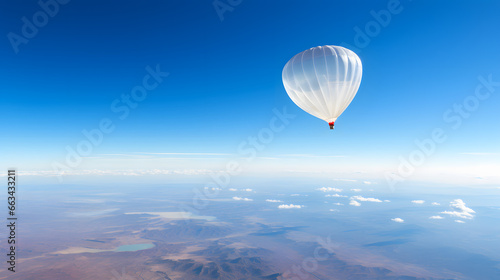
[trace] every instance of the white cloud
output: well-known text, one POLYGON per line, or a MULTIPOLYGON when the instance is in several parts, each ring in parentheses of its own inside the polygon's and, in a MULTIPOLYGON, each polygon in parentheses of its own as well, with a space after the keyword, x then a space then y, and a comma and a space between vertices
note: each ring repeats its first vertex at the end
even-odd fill
POLYGON ((204 187, 205 190, 210 190, 208 189, 215 191, 215 190, 219 191, 223 189, 216 187, 208 188, 210 187, 204 187))
POLYGON ((373 182, 367 181, 363 181, 363 183, 368 185, 375 184, 373 182))
POLYGON ((363 190, 361 189, 351 189, 351 191, 357 192, 361 192, 363 190))
POLYGON ((358 201, 354 200, 350 200, 350 201, 349 205, 356 206, 361 206, 361 205, 358 201))
POLYGON ((234 200, 241 201, 253 201, 253 199, 247 198, 237 197, 233 197, 234 200))
POLYGON ((437 202, 432 202, 431 205, 438 206, 441 204, 437 202))
POLYGON ((305 206, 302 205, 296 205, 292 204, 286 205, 287 204, 283 204, 278 206, 279 209, 300 209, 305 206))
POLYGON ((346 197, 348 196, 337 194, 327 194, 329 195, 325 195, 325 197, 346 197))
POLYGON ((460 223, 466 223, 464 221, 460 220, 455 220, 455 222, 460 223))
POLYGON ((238 190, 234 188, 230 188, 227 190, 232 191, 236 191, 238 190))
POLYGON ((470 213, 466 213, 455 211, 443 211, 442 214, 446 214, 452 216, 460 218, 471 219, 472 219, 473 215, 469 214, 470 213))
POLYGON ((428 218, 430 219, 444 219, 444 217, 437 215, 436 216, 432 216, 428 218))
POLYGON ((389 200, 384 200, 384 202, 392 202, 389 200))
POLYGON ((325 192, 342 192, 342 189, 330 187, 324 187, 317 189, 317 190, 325 192))
POLYGON ((379 199, 373 198, 367 198, 360 196, 352 196, 351 199, 355 199, 356 200, 366 202, 364 201, 371 202, 383 202, 379 199))
POLYGON ((272 199, 266 199, 266 202, 279 203, 284 201, 272 199))
POLYGON ((404 220, 400 218, 392 218, 394 219, 390 219, 393 221, 399 223, 404 223, 404 220))
POLYGON ((330 212, 337 212, 340 210, 334 209, 329 209, 330 212))
POLYGON ((345 204, 339 203, 332 203, 332 204, 340 206, 345 204))
POLYGON ((423 200, 414 200, 410 202, 413 202, 411 203, 418 204, 423 204, 426 202, 423 200))
POLYGON ((254 189, 247 188, 245 189, 241 189, 241 191, 252 192, 253 190, 254 189))
POLYGON ((445 214, 452 216, 465 219, 470 219, 474 218, 473 212, 474 213, 476 212, 475 211, 465 205, 465 203, 460 199, 456 199, 450 202, 450 207, 455 211, 444 211, 440 213, 445 214))

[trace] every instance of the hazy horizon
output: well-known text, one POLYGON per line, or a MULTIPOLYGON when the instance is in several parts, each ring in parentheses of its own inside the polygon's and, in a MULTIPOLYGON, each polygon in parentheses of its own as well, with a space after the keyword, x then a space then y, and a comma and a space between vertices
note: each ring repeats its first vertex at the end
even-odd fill
POLYGON ((264 1, 230 0, 200 1, 162 0, 137 1, 26 0, 0 2, 1 30, 5 36, 0 42, 1 103, 0 176, 4 182, 5 219, 0 240, 4 263, 0 279, 108 279, 119 280, 298 279, 483 280, 500 279, 500 114, 500 71, 499 2, 383 0, 377 1, 264 1))

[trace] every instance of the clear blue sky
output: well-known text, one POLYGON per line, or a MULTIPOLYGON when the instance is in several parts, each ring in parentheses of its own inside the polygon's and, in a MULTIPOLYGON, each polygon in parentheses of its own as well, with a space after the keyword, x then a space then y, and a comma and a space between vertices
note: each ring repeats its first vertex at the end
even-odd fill
MULTIPOLYGON (((92 164, 83 164, 79 168, 114 168, 118 166, 108 154, 165 153, 196 153, 188 163, 182 158, 178 166, 203 164, 196 157, 218 157, 205 153, 236 154, 238 145, 267 126, 275 108, 286 108, 296 117, 258 156, 285 159, 291 154, 311 155, 305 165, 339 164, 334 157, 311 161, 311 156, 341 156, 352 165, 386 163, 389 169, 397 167, 398 159, 415 149, 414 140, 429 137, 434 128, 442 127, 450 138, 438 148, 436 155, 446 162, 461 162, 465 166, 473 160, 498 165, 500 132, 498 128, 500 99, 500 87, 455 131, 443 119, 443 113, 474 93, 480 75, 500 82, 500 39, 498 35, 500 4, 496 1, 401 1, 398 12, 358 53, 363 63, 363 79, 357 96, 337 122, 335 131, 330 131, 326 123, 300 110, 288 98, 281 81, 281 69, 293 55, 308 48, 321 45, 356 45, 354 27, 364 28, 374 19, 371 11, 386 10, 390 1, 256 1, 244 0, 220 19, 211 1, 92 1, 74 0, 59 7, 59 11, 27 43, 18 46, 19 52, 15 53, 7 35, 11 32, 21 35, 24 16, 31 20, 40 7, 36 1, 4 1, 0 4, 1 32, 4 36, 0 43, 0 91, 2 98, 0 105, 2 134, 0 140, 1 166, 32 170, 49 170, 53 161, 64 161, 66 145, 74 146, 83 138, 81 130, 96 128, 102 118, 110 118, 116 127, 90 155, 92 164), (171 74, 122 120, 109 108, 113 101, 142 83, 148 64, 171 74)), ((126 168, 176 168, 174 159, 167 166, 154 161, 131 164, 126 168)), ((275 166, 280 164, 269 162, 260 166, 275 166)))

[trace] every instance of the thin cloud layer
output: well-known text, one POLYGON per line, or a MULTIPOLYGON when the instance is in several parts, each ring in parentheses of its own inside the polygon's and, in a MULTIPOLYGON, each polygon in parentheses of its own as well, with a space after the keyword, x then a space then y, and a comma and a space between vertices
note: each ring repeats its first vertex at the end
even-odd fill
POLYGON ((323 187, 316 190, 318 190, 324 192, 342 192, 342 189, 330 187, 323 187))
POLYGON ((287 204, 283 204, 278 206, 279 209, 300 209, 304 207, 303 205, 296 205, 292 204, 286 205, 287 204))
POLYGON ((338 181, 352 182, 356 182, 358 180, 350 179, 344 179, 340 178, 336 178, 331 180, 338 181))
POLYGON ((363 189, 358 189, 354 188, 356 189, 351 189, 351 191, 356 192, 361 192, 362 190, 363 189))
POLYGON ((253 199, 240 197, 233 197, 233 200, 242 201, 253 201, 253 199))
POLYGON ((411 203, 418 204, 423 204, 426 202, 423 200, 414 200, 410 202, 413 202, 411 203))
POLYGON ((366 198, 362 196, 354 196, 350 198, 352 199, 364 202, 383 202, 379 199, 375 198, 366 198))
POLYGON ((327 194, 329 195, 325 195, 325 197, 346 197, 348 196, 337 194, 327 194))
POLYGON ((266 199, 266 202, 279 203, 284 201, 272 199, 266 199))
POLYGON ((206 190, 221 191, 222 189, 218 187, 214 187, 210 188, 208 187, 204 187, 205 191, 206 190))
POLYGON ((201 169, 191 169, 175 170, 159 169, 137 170, 99 170, 95 169, 89 170, 75 170, 69 169, 56 171, 58 170, 43 171, 39 170, 35 171, 20 171, 18 175, 31 176, 51 177, 62 176, 120 176, 138 176, 161 175, 187 175, 189 176, 208 175, 218 171, 213 170, 201 169))
POLYGON ((437 215, 429 217, 429 219, 444 219, 444 217, 437 215))

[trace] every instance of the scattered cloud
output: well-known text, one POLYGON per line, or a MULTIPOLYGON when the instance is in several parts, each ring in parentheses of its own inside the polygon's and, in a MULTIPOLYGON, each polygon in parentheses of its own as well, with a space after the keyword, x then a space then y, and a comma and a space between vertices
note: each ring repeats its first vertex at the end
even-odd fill
POLYGON ((272 199, 266 199, 266 202, 279 203, 284 201, 272 199))
POLYGON ((289 196, 307 196, 309 195, 297 194, 292 194, 289 196))
POLYGON ((331 203, 338 206, 344 205, 345 204, 339 203, 331 203))
POLYGON ((399 223, 404 223, 404 220, 400 218, 392 218, 394 219, 390 219, 393 221, 399 223))
POLYGON ((286 205, 287 204, 283 204, 278 206, 279 209, 300 209, 304 207, 303 205, 296 205, 292 204, 286 205))
POLYGON ((428 218, 430 219, 444 219, 444 217, 437 215, 436 216, 432 216, 428 218))
POLYGON ((470 219, 474 218, 473 212, 474 213, 476 212, 470 208, 466 206, 465 202, 461 199, 456 199, 450 202, 450 207, 454 210, 452 211, 444 211, 440 213, 445 214, 452 216, 465 219, 470 219))
POLYGON ((418 204, 423 204, 426 202, 423 200, 414 200, 410 202, 413 202, 411 203, 418 204))
POLYGON ((342 192, 342 189, 330 187, 324 187, 317 189, 317 190, 325 192, 342 192))
POLYGON ((253 201, 253 199, 247 198, 237 197, 233 197, 233 200, 242 201, 253 201))
POLYGON ((236 191, 238 190, 234 188, 230 188, 227 190, 232 191, 236 191))
POLYGON ((325 195, 325 197, 346 197, 348 196, 337 194, 329 194, 325 195))
POLYGON ((215 190, 219 191, 223 189, 216 187, 208 188, 210 187, 204 187, 205 190, 211 190, 215 191, 215 190))
POLYGON ((438 206, 441 204, 437 202, 432 202, 431 205, 438 206))
POLYGON ((241 191, 252 192, 253 190, 254 189, 247 188, 245 189, 241 189, 241 191))
POLYGON ((351 191, 357 192, 361 192, 362 190, 363 189, 358 189, 354 188, 356 189, 351 189, 351 191))
POLYGON ((365 202, 383 202, 379 199, 373 198, 367 198, 360 196, 352 196, 351 199, 352 199, 365 202))
POLYGON ((389 200, 384 200, 384 202, 392 202, 389 200))
POLYGON ((340 210, 336 209, 329 209, 330 212, 337 212, 340 210))
POLYGON ((464 221, 460 220, 455 220, 455 222, 460 223, 466 223, 464 221))
POLYGON ((349 205, 356 206, 361 206, 361 205, 358 201, 354 200, 350 200, 350 201, 349 205))

